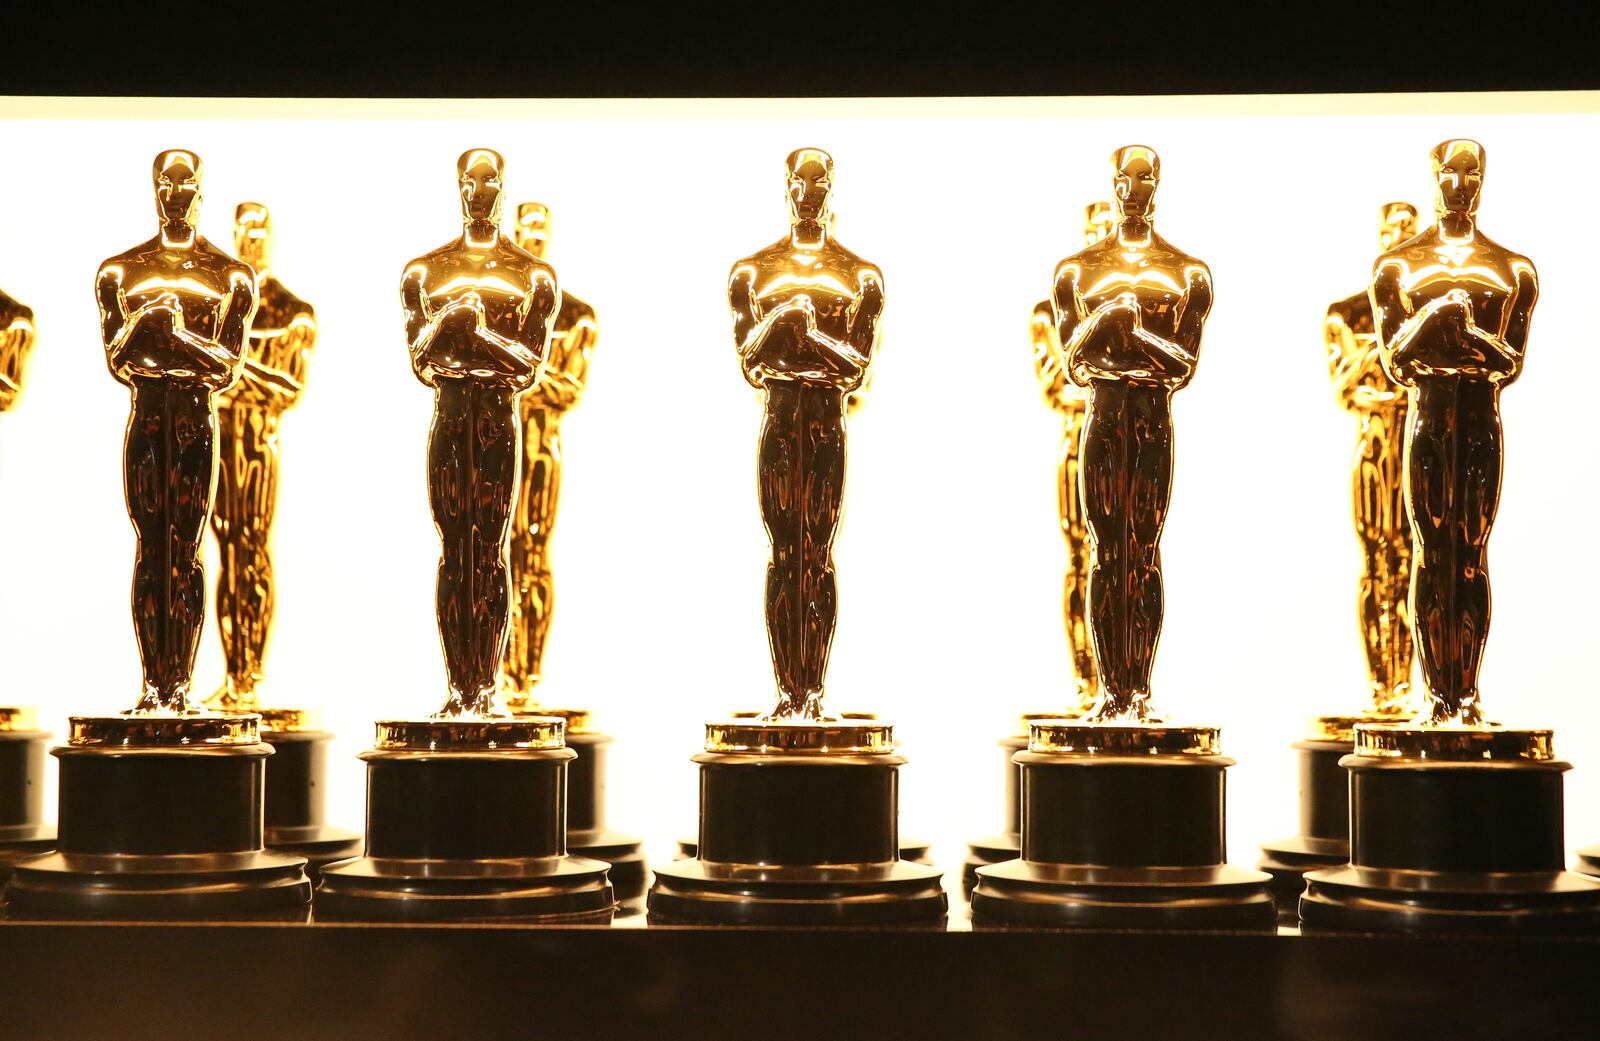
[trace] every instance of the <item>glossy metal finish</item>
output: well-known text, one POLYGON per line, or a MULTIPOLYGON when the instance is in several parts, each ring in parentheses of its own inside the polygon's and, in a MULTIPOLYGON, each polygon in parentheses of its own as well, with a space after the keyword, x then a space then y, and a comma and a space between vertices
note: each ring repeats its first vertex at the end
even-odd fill
POLYGON ((1402 759, 1423 762, 1484 762, 1493 761, 1554 762, 1553 733, 1550 729, 1511 729, 1494 725, 1456 726, 1443 725, 1425 726, 1382 724, 1363 724, 1356 727, 1354 754, 1358 757, 1373 759, 1402 759))
POLYGON ((822 703, 825 670, 835 626, 835 587, 831 550, 844 499, 846 397, 861 390, 868 381, 884 298, 883 278, 878 269, 840 245, 830 232, 833 161, 825 151, 803 147, 787 157, 790 231, 784 238, 733 265, 728 288, 735 338, 746 379, 765 394, 765 417, 760 438, 758 483, 762 512, 772 546, 766 589, 766 621, 779 694, 771 719, 825 719, 822 703))
POLYGON ((1027 751, 1034 754, 1131 756, 1220 755, 1220 732, 1218 728, 1201 726, 1132 725, 1106 724, 1074 719, 1036 720, 1030 723, 1027 751))
POLYGON ((704 748, 708 753, 730 753, 808 755, 891 755, 894 750, 892 724, 862 720, 826 721, 778 721, 755 718, 707 724, 704 748))
POLYGON ((1440 143, 1432 153, 1437 186, 1437 224, 1382 254, 1375 264, 1370 292, 1384 368, 1395 383, 1407 389, 1410 417, 1406 440, 1406 499, 1418 556, 1413 577, 1412 606, 1418 653, 1427 690, 1429 723, 1483 724, 1477 676, 1491 618, 1486 549, 1501 490, 1500 390, 1519 375, 1539 283, 1532 262, 1479 233, 1475 217, 1485 166, 1484 150, 1477 142, 1457 139, 1440 143))
MULTIPOLYGON (((1058 457, 1058 500, 1060 524, 1067 544, 1068 562, 1064 586, 1064 619, 1073 662, 1076 699, 1073 714, 1082 715, 1092 711, 1099 690, 1088 623, 1088 589, 1091 566, 1091 542, 1082 504, 1080 474, 1080 440, 1087 409, 1087 397, 1081 388, 1067 378, 1062 362, 1061 346, 1051 301, 1044 300, 1035 305, 1030 321, 1035 373, 1048 405, 1062 416, 1063 434, 1058 457)), ((1110 203, 1101 201, 1087 206, 1085 213, 1085 244, 1092 245, 1110 233, 1114 226, 1110 203)))
POLYGON ((377 721, 374 747, 379 750, 444 751, 456 749, 478 750, 495 749, 518 750, 540 750, 564 748, 564 722, 557 717, 521 716, 513 719, 437 719, 424 721, 388 720, 377 721))
POLYGON ((36 330, 32 309, 0 290, 0 413, 14 406, 23 389, 28 362, 36 337, 36 330))
MULTIPOLYGON (((1403 487, 1403 449, 1408 410, 1405 392, 1391 381, 1383 366, 1369 293, 1362 292, 1330 305, 1323 325, 1329 368, 1341 404, 1359 419, 1360 428, 1354 462, 1352 486, 1355 528, 1363 550, 1363 570, 1359 584, 1358 611, 1366 656, 1373 714, 1392 716, 1408 713, 1414 644, 1411 631, 1409 598, 1412 540, 1403 487)), ((1380 250, 1387 252, 1417 234, 1417 211, 1407 202, 1389 202, 1382 207, 1379 222, 1380 250)))
POLYGON ((269 545, 277 497, 279 418, 300 396, 317 331, 314 310, 279 281, 271 266, 272 223, 266 206, 248 201, 235 209, 234 242, 238 256, 256 272, 258 307, 249 332, 241 379, 218 400, 218 477, 211 525, 218 547, 217 619, 227 673, 223 684, 206 703, 220 711, 258 711, 257 694, 274 608, 274 579, 269 545))
POLYGON ((414 374, 437 394, 428 455, 430 502, 443 547, 438 574, 437 612, 449 683, 449 696, 439 715, 444 718, 489 718, 505 714, 496 697, 497 677, 505 650, 511 609, 507 554, 511 515, 518 487, 522 436, 519 397, 539 382, 561 298, 553 269, 501 234, 502 156, 488 148, 465 151, 458 162, 463 234, 407 265, 400 284, 414 374))
POLYGON ((1410 415, 1405 447, 1405 492, 1417 555, 1412 587, 1412 614, 1428 701, 1423 717, 1408 723, 1356 725, 1355 752, 1340 761, 1349 774, 1350 842, 1349 865, 1307 873, 1299 915, 1305 930, 1436 932, 1591 935, 1600 924, 1600 883, 1565 871, 1562 774, 1569 766, 1554 757, 1550 730, 1509 730, 1485 721, 1478 692, 1478 670, 1490 620, 1486 551, 1500 490, 1500 389, 1519 375, 1538 285, 1533 264, 1477 232, 1475 216, 1485 164, 1480 144, 1455 138, 1433 150, 1437 225, 1383 253, 1375 264, 1370 294, 1385 371, 1408 392, 1410 415))
POLYGON ((210 508, 216 472, 216 395, 231 387, 245 367, 245 345, 257 303, 256 276, 249 266, 220 251, 197 232, 202 164, 192 152, 171 149, 156 157, 153 174, 159 231, 155 237, 102 263, 96 285, 105 348, 111 373, 132 391, 132 411, 127 431, 124 468, 127 505, 139 542, 131 601, 145 680, 135 714, 184 715, 198 710, 188 702, 206 594, 200 544, 210 508))
POLYGON ((1057 265, 1052 303, 1067 377, 1090 392, 1080 451, 1081 495, 1093 543, 1088 615, 1101 687, 1092 720, 1133 724, 1159 721, 1150 704, 1150 675, 1163 613, 1159 542, 1170 492, 1172 459, 1171 397, 1191 380, 1198 358, 1202 328, 1213 300, 1209 268, 1156 235, 1151 223, 1160 162, 1153 149, 1133 144, 1114 152, 1116 231, 1057 265))
MULTIPOLYGON (((558 506, 562 465, 560 426, 562 415, 579 401, 584 389, 599 327, 592 307, 563 290, 549 340, 546 366, 538 384, 521 398, 522 441, 521 478, 512 521, 509 562, 512 587, 510 634, 501 667, 501 686, 508 709, 518 713, 539 711, 535 691, 542 677, 542 659, 553 610, 554 590, 548 548, 558 506)), ((549 243, 550 221, 548 206, 527 201, 519 206, 513 234, 516 245, 542 261, 549 243)))

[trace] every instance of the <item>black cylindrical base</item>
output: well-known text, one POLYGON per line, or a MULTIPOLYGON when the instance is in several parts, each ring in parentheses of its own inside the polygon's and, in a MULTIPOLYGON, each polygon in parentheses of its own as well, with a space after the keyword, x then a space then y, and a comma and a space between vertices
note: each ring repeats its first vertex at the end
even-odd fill
POLYGON ((1256 867, 1270 875, 1280 923, 1290 925, 1298 923, 1300 897, 1304 888, 1304 874, 1308 871, 1344 866, 1349 860, 1349 780, 1338 761, 1353 750, 1353 742, 1322 740, 1296 742, 1293 747, 1299 752, 1299 834, 1262 845, 1263 855, 1256 867))
POLYGON ((0 889, 4 886, 15 862, 46 853, 55 847, 55 830, 42 822, 45 750, 50 734, 36 730, 0 731, 0 889))
POLYGON ((975 927, 1040 926, 1101 929, 1214 929, 1270 931, 1276 918, 1266 874, 1226 866, 1224 834, 1224 770, 1232 761, 1216 755, 1155 754, 1142 756, 1070 755, 1023 752, 1015 756, 1022 769, 1023 813, 1021 859, 978 869, 978 883, 971 897, 975 927))
POLYGON ((618 901, 625 905, 637 904, 643 899, 648 881, 647 866, 640 837, 607 828, 606 811, 607 746, 614 740, 607 734, 580 731, 566 734, 566 744, 577 756, 568 764, 567 849, 573 855, 605 862, 610 865, 609 877, 618 901))
POLYGON ((964 893, 969 897, 977 883, 977 868, 1016 859, 1020 854, 1021 808, 1021 767, 1014 762, 1015 754, 1027 747, 1027 736, 1012 736, 1001 740, 999 744, 1004 755, 1004 810, 1005 830, 970 842, 968 846, 968 856, 964 862, 962 880, 964 893))
POLYGON ((605 863, 566 855, 566 768, 574 753, 564 749, 508 749, 437 752, 381 749, 362 754, 368 765, 368 804, 365 855, 325 866, 315 894, 319 919, 406 921, 535 921, 608 922, 616 906, 605 863))
POLYGON ((53 751, 59 759, 59 836, 54 853, 16 864, 6 893, 8 913, 15 918, 226 919, 304 920, 309 912, 310 888, 301 859, 263 850, 263 788, 268 747, 260 743, 229 746, 62 746, 53 751))
POLYGON ((1350 755, 1340 761, 1349 772, 1351 797, 1351 863, 1344 867, 1308 873, 1300 908, 1302 927, 1308 931, 1569 935, 1600 930, 1600 883, 1564 870, 1561 774, 1569 767, 1562 762, 1522 760, 1435 761, 1350 755))
POLYGON ((803 925, 933 924, 943 921, 947 906, 937 869, 898 860, 898 755, 703 754, 694 757, 701 768, 701 824, 696 858, 657 867, 648 900, 651 921, 720 924, 803 925))
POLYGON ((353 832, 329 826, 325 815, 328 744, 334 735, 323 731, 266 731, 261 738, 275 750, 267 762, 264 820, 266 845, 269 850, 306 859, 308 877, 315 883, 324 864, 358 855, 361 851, 361 836, 353 832))

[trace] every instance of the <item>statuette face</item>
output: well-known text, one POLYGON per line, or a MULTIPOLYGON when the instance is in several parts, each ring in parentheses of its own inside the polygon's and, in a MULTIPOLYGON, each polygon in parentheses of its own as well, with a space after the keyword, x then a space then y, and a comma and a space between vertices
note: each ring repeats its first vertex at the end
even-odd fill
POLYGON ((728 286, 736 343, 746 380, 764 392, 765 414, 759 447, 758 483, 762 512, 772 546, 766 589, 767 625, 779 695, 770 720, 822 720, 824 676, 835 625, 835 586, 831 550, 843 503, 846 401, 868 383, 884 298, 883 278, 878 269, 842 246, 831 234, 832 158, 820 149, 804 148, 791 153, 786 167, 791 229, 786 237, 734 265, 728 286))
POLYGON ((1160 721, 1150 702, 1150 675, 1163 617, 1159 543, 1170 493, 1172 460, 1171 395, 1191 380, 1197 363, 1201 332, 1213 299, 1209 268, 1161 238, 1150 223, 1161 164, 1153 149, 1133 144, 1113 154, 1116 230, 1058 265, 1052 302, 1065 373, 1088 392, 1087 415, 1079 447, 1080 492, 1093 546, 1089 590, 1089 624, 1101 689, 1089 721, 1142 724, 1160 721))
POLYGON ((1380 255, 1375 265, 1369 294, 1385 371, 1407 392, 1411 416, 1405 444, 1406 499, 1417 557, 1410 595, 1418 656, 1427 689, 1426 723, 1473 726, 1486 723, 1479 699, 1478 672, 1491 618, 1486 548, 1499 500, 1502 454, 1499 392, 1519 376, 1539 280, 1530 260, 1499 245, 1477 230, 1475 215, 1485 167, 1485 152, 1477 142, 1461 139, 1442 142, 1433 152, 1437 223, 1380 255))
POLYGON ((507 541, 519 477, 522 432, 518 398, 540 379, 560 298, 553 269, 502 235, 500 224, 503 159, 490 149, 473 149, 457 162, 463 227, 461 236, 408 264, 401 286, 413 372, 437 394, 428 455, 430 503, 443 548, 438 574, 437 612, 450 689, 442 718, 491 718, 506 715, 496 695, 497 676, 507 640, 511 593, 507 562, 507 541))
POLYGON ((244 365, 246 342, 257 305, 256 277, 250 267, 216 248, 198 233, 201 165, 194 153, 175 149, 158 155, 152 175, 159 229, 157 236, 101 265, 96 287, 108 364, 114 376, 133 392, 124 469, 127 504, 138 542, 132 601, 145 682, 135 714, 182 715, 195 713, 189 695, 205 600, 204 573, 198 550, 212 501, 216 462, 216 395, 234 385, 244 365))

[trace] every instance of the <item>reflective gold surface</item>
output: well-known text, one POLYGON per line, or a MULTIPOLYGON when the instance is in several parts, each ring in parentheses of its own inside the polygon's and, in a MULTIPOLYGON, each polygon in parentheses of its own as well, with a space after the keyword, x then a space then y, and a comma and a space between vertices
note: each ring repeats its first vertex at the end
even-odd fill
POLYGON ((555 717, 522 716, 514 718, 436 718, 432 720, 381 720, 376 722, 375 750, 446 751, 455 749, 479 752, 486 750, 541 750, 560 749, 565 746, 564 721, 555 717))
POLYGON ((1314 741, 1330 741, 1350 745, 1355 739, 1356 728, 1362 724, 1384 724, 1393 723, 1406 717, 1398 717, 1393 713, 1368 713, 1327 715, 1315 717, 1312 721, 1306 739, 1314 741))
MULTIPOLYGON (((560 426, 562 415, 578 401, 586 386, 589 364, 599 332, 593 308, 563 290, 551 334, 545 368, 538 384, 521 398, 522 439, 521 476, 511 528, 509 564, 512 587, 510 630, 499 678, 508 708, 515 713, 540 712, 534 692, 542 677, 542 659, 553 610, 554 589, 548 550, 559 498, 562 465, 560 426)), ((519 205, 513 234, 516 245, 541 260, 545 258, 550 232, 549 209, 542 203, 526 202, 519 205)))
POLYGON ((8 410, 15 405, 24 385, 27 365, 36 337, 36 331, 32 309, 0 290, 0 412, 8 410))
POLYGON ((818 721, 810 720, 773 720, 754 717, 706 724, 704 751, 716 753, 848 755, 861 754, 891 754, 894 750, 892 724, 866 719, 818 721))
POLYGON ((32 731, 37 729, 37 718, 35 710, 30 707, 14 706, 0 706, 0 732, 32 731))
POLYGON ((1408 392, 1410 416, 1405 445, 1406 498, 1417 555, 1411 593, 1418 654, 1427 688, 1429 723, 1483 724, 1477 674, 1490 623, 1490 597, 1486 549, 1500 494, 1502 453, 1499 393, 1519 375, 1538 284, 1532 261, 1496 244, 1477 230, 1475 217, 1485 165, 1483 147, 1471 140, 1450 140, 1433 151, 1437 193, 1437 224, 1382 254, 1375 264, 1370 292, 1385 371, 1408 392))
POLYGON ((269 545, 277 497, 279 417, 299 399, 318 328, 312 307, 289 291, 272 270, 272 222, 264 205, 247 201, 236 208, 233 243, 239 256, 257 275, 258 307, 250 329, 242 376, 218 401, 218 475, 211 527, 218 546, 217 620, 227 674, 223 684, 207 702, 207 707, 221 711, 258 711, 257 690, 273 616, 275 586, 269 545))
POLYGON ((1067 377, 1090 392, 1079 460, 1082 503, 1093 542, 1088 614, 1101 691, 1090 719, 1100 722, 1143 723, 1159 721, 1150 704, 1150 675, 1163 617, 1159 543, 1170 494, 1172 461, 1171 398, 1193 378, 1203 325, 1213 301, 1208 267, 1157 236, 1151 224, 1160 163, 1153 149, 1133 144, 1114 152, 1116 231, 1057 265, 1052 303, 1067 377))
MULTIPOLYGON (((1407 414, 1406 394, 1392 383, 1383 367, 1369 293, 1364 291, 1330 305, 1323 325, 1329 368, 1341 404, 1357 417, 1360 425, 1353 469, 1353 515, 1364 558, 1358 593, 1358 614, 1367 661, 1371 711, 1381 715, 1402 716, 1408 712, 1414 649, 1410 620, 1411 531, 1404 500, 1403 451, 1407 414)), ((1417 211, 1407 202, 1389 202, 1381 208, 1379 224, 1380 250, 1387 251, 1417 234, 1417 211)))
POLYGON ((315 710, 295 708, 262 708, 251 710, 260 717, 260 728, 263 732, 274 733, 291 733, 314 732, 320 729, 320 720, 315 710))
POLYGON ((771 720, 822 720, 824 677, 835 624, 835 583, 831 550, 843 503, 846 449, 846 398, 867 385, 884 299, 883 278, 876 268, 840 245, 830 232, 833 161, 825 151, 805 147, 792 153, 787 160, 790 230, 784 238, 733 265, 728 290, 736 341, 746 380, 764 392, 765 414, 759 445, 758 486, 763 517, 772 547, 766 586, 766 618, 779 695, 771 720))
POLYGON ((153 173, 159 229, 157 236, 102 263, 96 285, 104 344, 111 373, 132 391, 132 408, 126 435, 124 476, 127 507, 138 537, 132 606, 143 671, 143 691, 134 714, 186 715, 197 711, 188 701, 204 609, 205 587, 200 545, 211 504, 217 460, 215 395, 231 387, 244 367, 245 346, 258 296, 252 268, 214 247, 197 230, 201 196, 201 163, 192 152, 173 150, 157 155, 153 173))
MULTIPOLYGON (((1083 390, 1067 378, 1062 362, 1061 348, 1051 301, 1044 300, 1035 305, 1032 315, 1031 332, 1035 373, 1048 404, 1062 416, 1063 434, 1058 457, 1058 513, 1069 556, 1064 583, 1064 618, 1073 665, 1076 702, 1068 714, 1083 715, 1092 711, 1099 690, 1088 623, 1088 584, 1091 566, 1091 542, 1082 507, 1079 458, 1080 439, 1088 402, 1083 390)), ((1085 244, 1092 245, 1111 232, 1114 225, 1109 202, 1093 202, 1085 209, 1085 244)))
POLYGON ((116 716, 69 716, 69 744, 76 746, 110 746, 161 747, 254 745, 260 742, 258 717, 252 714, 217 715, 213 714, 181 716, 129 713, 116 716))
POLYGON ((1447 724, 1422 726, 1387 724, 1365 724, 1356 728, 1355 755, 1372 758, 1450 761, 1517 760, 1551 761, 1555 759, 1552 731, 1547 729, 1511 729, 1490 725, 1457 725, 1447 724))
POLYGON ((485 719, 505 714, 496 696, 497 676, 506 647, 511 593, 507 562, 511 513, 518 486, 522 436, 519 397, 539 381, 560 300, 554 270, 501 234, 502 157, 490 149, 463 152, 458 164, 463 234, 407 265, 400 284, 413 371, 437 395, 428 451, 429 502, 443 544, 437 583, 437 614, 450 691, 439 717, 485 719))
POLYGON ((1028 751, 1037 753, 1087 755, 1220 755, 1220 731, 1213 727, 1163 726, 1143 724, 1100 723, 1079 719, 1035 720, 1030 723, 1028 751))

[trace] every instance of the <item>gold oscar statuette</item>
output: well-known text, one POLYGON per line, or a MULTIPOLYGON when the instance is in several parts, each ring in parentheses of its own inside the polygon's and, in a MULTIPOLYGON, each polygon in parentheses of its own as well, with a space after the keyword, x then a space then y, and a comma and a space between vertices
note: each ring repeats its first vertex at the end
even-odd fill
MULTIPOLYGON (((1057 484, 1059 521, 1067 549, 1063 610, 1067 638, 1073 666, 1074 699, 1061 711, 1024 713, 1019 719, 1019 731, 999 741, 1004 757, 1006 830, 971 842, 963 874, 963 888, 968 894, 976 883, 976 867, 1015 859, 1020 849, 1020 769, 1011 761, 1016 752, 1026 747, 1031 720, 1086 716, 1094 708, 1098 686, 1088 625, 1088 581, 1090 570, 1090 538, 1083 510, 1079 476, 1079 447, 1088 401, 1083 389, 1068 379, 1062 363, 1058 331, 1051 301, 1045 298, 1033 307, 1030 326, 1034 371, 1047 405, 1062 418, 1062 437, 1059 450, 1057 484)), ((1084 243, 1092 246, 1114 228, 1111 203, 1097 200, 1084 210, 1084 243)))
POLYGON ((1131 144, 1113 153, 1115 227, 1057 266, 1051 304, 1065 377, 1088 393, 1077 457, 1080 506, 1089 531, 1088 625, 1099 686, 1094 706, 1085 716, 1030 720, 1028 747, 1013 760, 1022 768, 1021 858, 978 868, 973 900, 974 923, 984 927, 1023 924, 1125 928, 1271 928, 1273 912, 1265 874, 1227 866, 1223 831, 1223 770, 1233 762, 1221 756, 1217 727, 1168 725, 1152 705, 1150 677, 1164 613, 1159 541, 1167 512, 1173 465, 1172 397, 1193 379, 1213 291, 1209 268, 1156 234, 1152 218, 1161 162, 1152 148, 1131 144))
POLYGON ((869 380, 885 297, 882 273, 836 240, 832 215, 833 159, 819 148, 801 148, 789 154, 786 171, 790 220, 787 235, 733 265, 728 287, 735 343, 744 378, 761 393, 765 412, 758 441, 757 497, 771 545, 765 590, 766 622, 778 700, 766 714, 708 723, 700 767, 702 813, 695 857, 659 867, 647 901, 652 920, 788 925, 939 921, 947 908, 937 870, 899 859, 895 773, 905 760, 895 753, 891 725, 870 716, 831 716, 824 707, 824 680, 835 624, 835 582, 832 548, 843 506, 847 415, 869 380))
POLYGON ((202 163, 190 150, 168 150, 154 160, 153 184, 159 228, 156 236, 102 263, 95 286, 109 371, 132 393, 123 465, 126 502, 137 542, 131 607, 143 671, 142 691, 133 709, 118 716, 71 716, 68 744, 53 751, 60 760, 60 842, 55 853, 18 864, 7 894, 12 913, 27 917, 252 917, 305 919, 311 890, 302 859, 264 850, 262 790, 269 747, 259 739, 259 715, 207 712, 189 699, 204 609, 205 578, 199 549, 211 510, 217 465, 217 400, 241 376, 258 295, 255 271, 199 235, 202 163))
POLYGON ((1422 714, 1412 722, 1362 722, 1355 727, 1354 752, 1340 761, 1350 774, 1350 865, 1309 872, 1299 914, 1307 930, 1587 933, 1600 926, 1600 883, 1565 871, 1561 778, 1568 765, 1555 759, 1550 730, 1506 728, 1486 720, 1477 681, 1490 621, 1487 547, 1500 496, 1502 456, 1500 392, 1521 374, 1539 281, 1531 261, 1486 237, 1475 219, 1485 170, 1485 151, 1476 141, 1452 138, 1433 150, 1437 220, 1432 227, 1386 249, 1374 264, 1369 297, 1384 372, 1408 397, 1402 480, 1412 532, 1411 616, 1424 686, 1422 714))
MULTIPOLYGON (((43 822, 44 752, 50 734, 38 729, 35 712, 27 707, 0 704, 0 889, 5 885, 13 862, 47 852, 55 843, 55 829, 43 822)), ((29 307, 0 290, 0 414, 13 408, 20 396, 36 334, 33 312, 29 307)))
POLYGON ((368 768, 366 855, 324 866, 317 890, 318 915, 342 919, 398 920, 609 921, 616 906, 605 863, 568 855, 565 819, 568 765, 576 756, 566 745, 564 719, 534 715, 512 716, 499 701, 498 683, 512 612, 508 548, 523 459, 522 399, 544 375, 562 298, 553 269, 502 232, 503 157, 492 149, 474 148, 462 154, 456 168, 461 211, 461 234, 406 265, 400 287, 412 371, 435 395, 427 458, 429 500, 442 548, 437 574, 436 607, 448 689, 442 708, 429 719, 379 719, 374 748, 361 755, 368 768))
POLYGON ((312 881, 323 864, 356 854, 361 836, 326 825, 324 811, 327 746, 333 735, 319 728, 315 711, 305 707, 263 706, 258 692, 274 611, 275 580, 270 540, 277 503, 280 417, 299 401, 318 331, 314 309, 280 282, 273 265, 273 222, 267 206, 246 201, 235 208, 234 250, 256 275, 257 309, 248 334, 240 378, 217 400, 217 482, 210 524, 218 548, 216 614, 225 667, 224 681, 205 705, 216 712, 259 714, 263 738, 276 753, 268 760, 265 814, 267 848, 306 858, 312 881))
MULTIPOLYGON (((588 709, 542 705, 538 694, 543 678, 543 658, 556 599, 549 544, 557 515, 563 466, 561 418, 583 397, 599 329, 594 308, 564 289, 548 341, 545 367, 537 383, 521 397, 521 470, 509 541, 509 568, 512 591, 509 635, 498 678, 506 706, 513 715, 555 716, 564 720, 566 744, 577 756, 568 767, 568 852, 610 864, 610 882, 623 909, 636 911, 643 898, 648 873, 640 839, 606 827, 606 770, 611 736, 598 730, 588 709)), ((544 261, 550 243, 552 222, 548 205, 523 201, 517 208, 512 241, 531 255, 544 261)))
MULTIPOLYGON (((1394 722, 1408 719, 1414 651, 1408 598, 1413 543, 1403 485, 1403 441, 1407 420, 1407 398, 1385 372, 1369 294, 1363 291, 1329 305, 1323 327, 1328 367, 1339 403, 1358 420, 1358 435, 1352 475, 1353 521, 1362 552, 1358 613, 1370 694, 1366 708, 1358 713, 1317 716, 1307 737, 1293 745, 1300 759, 1300 834, 1265 844, 1259 867, 1273 876, 1280 921, 1295 925, 1305 871, 1343 865, 1349 859, 1348 780, 1338 760, 1353 750, 1356 725, 1363 722, 1394 722)), ((1378 224, 1380 250, 1386 252, 1417 234, 1417 210, 1410 203, 1395 201, 1381 206, 1378 224)))

